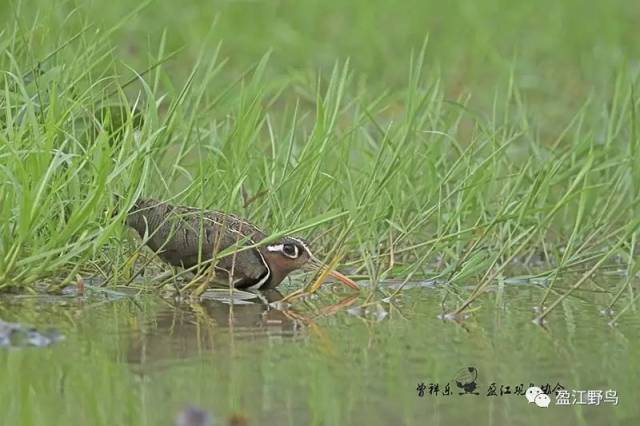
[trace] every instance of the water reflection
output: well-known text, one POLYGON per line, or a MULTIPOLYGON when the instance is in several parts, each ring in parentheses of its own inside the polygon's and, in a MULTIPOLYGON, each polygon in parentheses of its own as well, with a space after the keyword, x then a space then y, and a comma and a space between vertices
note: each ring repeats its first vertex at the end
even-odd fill
POLYGON ((13 348, 36 347, 45 347, 60 341, 65 338, 59 331, 55 329, 39 330, 26 324, 6 322, 0 319, 0 348, 13 348))
MULTIPOLYGON (((550 315, 546 330, 532 323, 544 291, 536 286, 504 286, 487 293, 463 322, 440 321, 446 287, 421 287, 402 289, 394 298, 388 298, 396 289, 382 289, 372 296, 349 297, 325 287, 315 296, 283 303, 281 293, 243 294, 209 293, 201 304, 191 304, 133 292, 119 298, 89 292, 86 297, 8 298, 0 301, 0 319, 62 330, 67 340, 39 350, 0 350, 0 389, 6 389, 0 401, 0 411, 11 419, 19 419, 18 405, 11 402, 18 393, 24 406, 38 407, 40 418, 54 420, 37 424, 94 424, 90 420, 106 412, 103 424, 169 425, 186 406, 196 406, 210 414, 214 424, 224 424, 237 413, 251 424, 356 424, 382 425, 467 424, 469 418, 493 418, 492 424, 587 424, 581 420, 587 415, 592 423, 617 425, 638 424, 637 406, 632 403, 640 377, 634 366, 640 353, 640 320, 636 314, 623 315, 613 328, 599 311, 610 302, 608 295, 594 292, 568 298, 550 315), (530 384, 561 384, 567 389, 614 389, 620 397, 619 406, 534 407, 515 391, 517 386, 525 388, 530 384), (460 394, 460 368, 474 367, 477 394, 460 394), (431 395, 428 390, 431 384, 452 388, 450 395, 431 395), (415 391, 422 382, 426 386, 423 397, 415 391), (502 386, 510 386, 511 394, 500 394, 502 386)), ((450 312, 454 304, 450 301, 443 312, 450 312)))
POLYGON ((143 365, 166 361, 176 361, 188 359, 208 353, 228 349, 227 341, 232 340, 263 340, 293 338, 305 332, 299 315, 292 311, 275 309, 272 305, 282 299, 283 295, 275 290, 260 293, 249 293, 253 296, 249 299, 246 292, 234 292, 234 298, 226 300, 224 296, 228 293, 205 297, 200 303, 190 303, 183 301, 165 301, 152 318, 141 324, 135 329, 130 338, 130 348, 126 359, 131 363, 143 365))
POLYGON ((334 315, 347 308, 359 299, 357 295, 346 297, 335 303, 324 306, 313 313, 303 312, 292 307, 278 290, 271 290, 253 293, 238 291, 219 290, 207 292, 199 303, 189 303, 185 301, 163 301, 162 305, 156 310, 154 316, 135 327, 129 339, 130 347, 127 356, 128 362, 144 367, 152 367, 157 364, 183 362, 192 358, 222 351, 229 351, 232 344, 240 342, 249 342, 257 345, 276 344, 284 339, 292 339, 323 333, 316 323, 316 319, 334 315))

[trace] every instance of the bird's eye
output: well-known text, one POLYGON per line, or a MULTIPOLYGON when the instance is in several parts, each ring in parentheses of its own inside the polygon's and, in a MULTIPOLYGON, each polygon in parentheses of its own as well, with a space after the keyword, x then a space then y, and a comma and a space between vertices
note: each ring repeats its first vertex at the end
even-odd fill
POLYGON ((286 256, 292 258, 297 258, 299 254, 298 248, 293 244, 283 244, 282 249, 282 253, 286 256))

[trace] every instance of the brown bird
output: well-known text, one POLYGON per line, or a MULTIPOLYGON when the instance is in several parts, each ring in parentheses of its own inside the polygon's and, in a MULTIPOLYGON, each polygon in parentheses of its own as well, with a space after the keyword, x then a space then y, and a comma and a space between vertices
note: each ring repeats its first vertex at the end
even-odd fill
MULTIPOLYGON (((163 260, 173 266, 203 270, 212 264, 212 259, 219 253, 236 244, 246 247, 250 247, 222 257, 215 262, 215 280, 226 285, 231 283, 235 288, 256 290, 274 288, 279 285, 290 272, 300 269, 316 271, 328 268, 312 254, 306 241, 296 237, 285 237, 276 242, 263 245, 258 244, 268 236, 255 226, 233 215, 215 211, 175 205, 151 199, 139 199, 128 214, 126 222, 131 227, 136 230, 150 248, 163 260)), ((336 271, 330 271, 329 275, 356 290, 360 290, 355 282, 336 271)))

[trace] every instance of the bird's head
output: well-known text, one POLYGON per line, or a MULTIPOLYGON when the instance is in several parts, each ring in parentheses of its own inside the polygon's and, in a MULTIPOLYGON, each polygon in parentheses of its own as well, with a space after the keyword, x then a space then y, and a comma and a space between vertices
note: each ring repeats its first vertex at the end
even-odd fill
MULTIPOLYGON (((271 280, 272 286, 276 286, 291 272, 295 270, 301 269, 314 272, 326 269, 328 267, 315 257, 312 253, 307 242, 301 238, 295 237, 285 237, 279 241, 267 245, 263 248, 262 253, 271 271, 272 276, 271 280)), ((337 271, 330 271, 329 275, 355 290, 360 290, 355 282, 337 271)))

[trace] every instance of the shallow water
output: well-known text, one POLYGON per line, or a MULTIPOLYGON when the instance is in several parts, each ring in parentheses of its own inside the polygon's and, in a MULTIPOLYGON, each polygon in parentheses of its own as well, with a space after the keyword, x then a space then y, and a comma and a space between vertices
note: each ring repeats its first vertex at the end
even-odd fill
POLYGON ((437 285, 415 285, 401 291, 393 305, 381 302, 362 308, 363 300, 325 288, 317 298, 296 303, 290 312, 267 306, 278 294, 265 295, 261 300, 238 297, 231 301, 217 294, 198 305, 168 301, 155 296, 115 297, 101 292, 87 297, 3 297, 0 301, 0 319, 59 329, 67 338, 47 348, 0 349, 0 416, 2 424, 65 425, 113 424, 172 425, 177 414, 189 404, 206 410, 217 425, 229 424, 232 415, 250 425, 373 425, 532 424, 540 422, 578 424, 637 425, 640 420, 637 386, 640 382, 640 322, 637 311, 628 311, 613 328, 600 312, 611 296, 586 290, 566 299, 550 317, 545 329, 533 323, 534 309, 542 294, 540 286, 514 285, 496 289, 483 296, 481 308, 462 324, 439 320, 444 287, 437 285), (619 404, 557 406, 554 393, 550 408, 539 408, 514 392, 526 390, 530 383, 574 390, 616 390, 619 404), (455 380, 467 366, 477 370, 475 394, 462 394, 455 380), (430 385, 439 384, 438 396, 429 394, 430 385), (497 396, 487 396, 493 382, 497 396), (448 383, 451 395, 441 395, 448 383), (418 394, 424 382, 424 397, 418 394))

